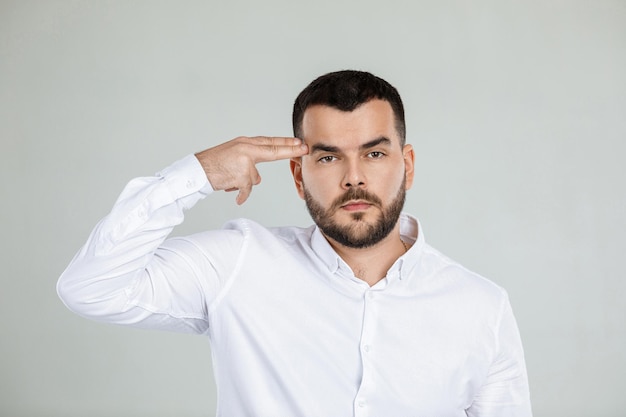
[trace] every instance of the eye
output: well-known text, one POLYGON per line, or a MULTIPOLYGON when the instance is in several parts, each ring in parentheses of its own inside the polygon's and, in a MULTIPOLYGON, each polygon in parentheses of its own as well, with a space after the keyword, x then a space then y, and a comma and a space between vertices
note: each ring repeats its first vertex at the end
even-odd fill
POLYGON ((383 152, 379 151, 373 151, 367 154, 368 158, 375 159, 380 159, 384 157, 385 155, 383 152))
POLYGON ((328 156, 324 156, 318 159, 318 162, 323 163, 328 163, 332 162, 337 159, 336 157, 331 155, 326 155, 328 156))

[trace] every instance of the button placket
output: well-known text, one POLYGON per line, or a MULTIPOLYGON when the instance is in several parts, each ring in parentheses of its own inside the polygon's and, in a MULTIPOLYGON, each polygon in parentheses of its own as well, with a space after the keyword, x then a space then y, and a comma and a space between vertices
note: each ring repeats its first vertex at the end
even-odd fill
POLYGON ((376 291, 369 290, 364 293, 364 305, 363 320, 360 344, 362 375, 361 383, 357 395, 355 403, 355 415, 359 417, 364 417, 369 415, 367 397, 376 391, 375 382, 373 379, 374 372, 373 371, 374 366, 371 354, 374 348, 375 327, 377 322, 376 317, 376 291))

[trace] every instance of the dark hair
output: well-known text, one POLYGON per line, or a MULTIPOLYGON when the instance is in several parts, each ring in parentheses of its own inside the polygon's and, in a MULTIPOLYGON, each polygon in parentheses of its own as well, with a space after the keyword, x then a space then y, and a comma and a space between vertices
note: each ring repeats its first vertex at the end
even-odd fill
POLYGON ((343 70, 322 75, 313 81, 299 94, 294 103, 292 118, 294 135, 301 138, 303 117, 306 109, 314 105, 323 105, 332 107, 342 111, 352 111, 361 105, 373 99, 381 99, 386 101, 391 105, 395 118, 396 130, 400 137, 401 145, 405 144, 406 132, 403 103, 397 89, 384 80, 367 72, 351 70, 343 70))

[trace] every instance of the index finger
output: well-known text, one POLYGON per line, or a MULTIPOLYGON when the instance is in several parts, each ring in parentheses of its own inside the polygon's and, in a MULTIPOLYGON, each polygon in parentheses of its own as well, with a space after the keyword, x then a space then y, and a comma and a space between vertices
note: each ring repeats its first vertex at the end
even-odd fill
POLYGON ((259 151, 255 159, 258 162, 265 162, 298 157, 308 153, 308 147, 301 139, 293 137, 278 137, 258 136, 250 138, 259 151))

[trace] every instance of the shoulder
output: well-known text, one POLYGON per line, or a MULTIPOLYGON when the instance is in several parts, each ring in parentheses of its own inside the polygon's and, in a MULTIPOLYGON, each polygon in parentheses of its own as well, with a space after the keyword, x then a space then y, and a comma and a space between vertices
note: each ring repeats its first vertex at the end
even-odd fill
POLYGON ((498 309, 508 298, 506 290, 500 285, 476 272, 472 271, 428 244, 424 244, 422 252, 422 257, 420 265, 423 275, 429 286, 433 286, 435 288, 444 289, 449 292, 460 296, 465 299, 469 298, 473 298, 478 304, 482 303, 490 305, 498 309))
POLYGON ((245 254, 251 249, 255 252, 263 252, 279 250, 283 251, 287 248, 295 248, 310 247, 311 236, 315 226, 305 228, 292 226, 278 227, 266 227, 250 219, 244 218, 227 221, 221 228, 203 231, 182 237, 171 238, 166 242, 167 246, 185 247, 188 249, 195 248, 207 254, 218 257, 234 255, 238 257, 245 254))
POLYGON ((251 243, 256 244, 268 245, 273 242, 278 243, 283 243, 288 244, 298 242, 302 242, 306 243, 311 241, 310 240, 315 226, 304 227, 292 226, 270 227, 264 226, 253 220, 245 218, 240 218, 229 221, 222 228, 225 232, 234 232, 240 234, 243 238, 251 243))

